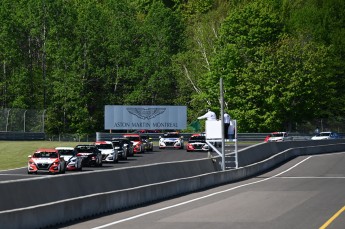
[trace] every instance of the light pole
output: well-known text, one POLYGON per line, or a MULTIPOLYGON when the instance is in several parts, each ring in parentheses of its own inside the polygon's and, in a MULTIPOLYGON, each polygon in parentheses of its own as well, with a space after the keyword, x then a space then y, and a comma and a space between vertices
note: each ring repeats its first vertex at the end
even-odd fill
POLYGON ((225 171, 225 150, 224 127, 224 93, 223 84, 223 80, 224 79, 220 78, 220 94, 221 112, 220 116, 221 124, 221 132, 222 140, 221 138, 222 145, 221 149, 222 159, 222 170, 225 171))

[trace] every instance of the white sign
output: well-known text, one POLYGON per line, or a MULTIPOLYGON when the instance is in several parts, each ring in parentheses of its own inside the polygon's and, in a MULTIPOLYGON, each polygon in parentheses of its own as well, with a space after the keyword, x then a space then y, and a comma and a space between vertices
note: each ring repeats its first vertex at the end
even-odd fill
POLYGON ((187 111, 186 106, 133 106, 111 105, 105 105, 105 122, 104 126, 106 130, 119 129, 129 129, 133 130, 138 129, 155 129, 170 130, 186 129, 187 117, 187 111))
POLYGON ((205 127, 206 135, 206 139, 221 139, 222 137, 222 121, 220 120, 206 120, 205 127))

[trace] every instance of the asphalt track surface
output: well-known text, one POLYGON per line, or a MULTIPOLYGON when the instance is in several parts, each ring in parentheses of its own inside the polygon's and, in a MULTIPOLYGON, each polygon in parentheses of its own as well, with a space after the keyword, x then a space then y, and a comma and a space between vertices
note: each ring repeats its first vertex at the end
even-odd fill
MULTIPOLYGON (((144 165, 157 163, 179 161, 199 159, 208 157, 208 152, 199 152, 201 151, 193 152, 188 152, 184 149, 159 149, 155 145, 153 152, 146 152, 142 154, 137 154, 132 157, 130 157, 126 160, 121 160, 117 163, 103 163, 103 167, 83 167, 83 171, 66 171, 66 174, 83 172, 90 171, 110 169, 117 168, 123 168, 127 167, 144 165)), ((40 172, 36 175, 37 174, 27 174, 27 165, 25 164, 20 168, 0 171, 0 182, 13 180, 28 179, 33 178, 39 176, 52 176, 45 172, 40 172)), ((238 144, 238 150, 242 149, 251 145, 252 144, 238 144)), ((225 148, 229 150, 234 150, 234 145, 229 145, 225 148)), ((211 155, 217 155, 214 151, 211 155)))
POLYGON ((72 229, 87 228, 99 229, 104 228, 139 229, 175 229, 179 228, 184 229, 275 229, 295 228, 312 229, 318 228, 326 229, 345 229, 345 152, 339 153, 298 157, 266 173, 253 178, 182 196, 129 210, 101 216, 96 218, 59 227, 72 229))

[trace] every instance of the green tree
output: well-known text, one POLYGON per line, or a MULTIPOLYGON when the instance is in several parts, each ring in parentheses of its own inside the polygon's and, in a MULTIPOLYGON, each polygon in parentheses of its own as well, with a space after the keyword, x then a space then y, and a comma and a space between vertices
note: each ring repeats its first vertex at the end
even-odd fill
MULTIPOLYGON (((327 113, 333 113, 333 116, 338 117, 342 117, 344 114, 344 96, 343 89, 345 86, 345 80, 344 76, 345 72, 345 67, 342 60, 345 58, 345 41, 343 38, 345 35, 345 2, 340 0, 319 1, 317 0, 305 0, 307 1, 302 1, 291 4, 291 1, 283 1, 283 9, 285 17, 287 31, 295 37, 302 37, 307 41, 317 42, 327 46, 331 46, 332 56, 332 62, 330 66, 332 66, 331 73, 333 77, 331 81, 336 83, 333 89, 337 91, 338 106, 332 106, 337 109, 334 109, 327 110, 327 113)), ((319 118, 331 118, 327 115, 323 116, 319 114, 319 118)))
POLYGON ((49 120, 47 129, 52 132, 73 132, 86 133, 101 129, 101 111, 103 110, 102 101, 105 97, 103 87, 103 77, 107 63, 104 56, 105 50, 104 45, 104 36, 106 28, 102 26, 107 24, 100 4, 92 0, 82 2, 78 1, 55 1, 52 4, 50 20, 51 28, 49 34, 51 38, 47 46, 49 53, 49 61, 53 67, 50 74, 51 80, 51 95, 50 106, 48 110, 49 120))
POLYGON ((131 104, 155 105, 164 104, 173 104, 174 100, 176 97, 176 78, 174 73, 172 70, 172 56, 178 53, 180 49, 180 43, 182 42, 181 35, 183 31, 180 20, 171 9, 165 7, 163 3, 157 1, 152 4, 148 13, 142 22, 140 32, 141 35, 140 40, 139 56, 135 60, 134 67, 135 75, 133 75, 132 79, 137 85, 135 89, 125 100, 126 103, 131 104))
POLYGON ((203 113, 206 107, 211 107, 214 109, 219 106, 219 102, 210 101, 206 94, 207 88, 204 83, 207 80, 208 74, 211 70, 211 62, 216 52, 216 43, 219 37, 219 29, 222 23, 228 14, 228 11, 231 5, 225 1, 214 1, 212 10, 205 12, 197 12, 185 18, 186 30, 184 50, 176 56, 174 60, 174 69, 177 74, 178 80, 178 96, 177 101, 181 104, 186 104, 188 107, 188 120, 192 121, 203 113))
POLYGON ((257 123, 262 121, 260 117, 263 113, 261 106, 263 98, 259 94, 263 92, 264 84, 257 76, 254 77, 248 73, 248 69, 257 67, 261 63, 263 56, 264 49, 279 40, 282 29, 282 25, 279 19, 279 15, 269 3, 265 1, 255 1, 242 7, 233 9, 221 27, 219 42, 216 55, 212 63, 212 69, 203 82, 205 90, 202 96, 208 99, 213 104, 218 104, 219 92, 219 80, 222 76, 224 84, 224 97, 226 104, 226 109, 230 110, 232 117, 239 120, 239 129, 248 131, 257 130, 257 123), (253 93, 256 88, 257 92, 253 93))
POLYGON ((125 1, 108 0, 103 2, 93 1, 80 2, 76 1, 67 3, 63 1, 55 7, 55 16, 52 20, 55 26, 51 34, 52 40, 49 44, 49 50, 52 54, 50 62, 54 65, 52 74, 54 85, 54 99, 49 113, 51 118, 49 127, 52 132, 90 132, 103 130, 104 116, 104 105, 111 104, 121 104, 128 93, 137 86, 131 77, 131 67, 137 51, 137 41, 135 17, 135 13, 125 1))
POLYGON ((0 106, 8 108, 47 109, 48 122, 45 127, 52 133, 89 133, 103 130, 104 104, 179 104, 188 106, 188 119, 190 123, 208 106, 219 113, 219 79, 223 77, 226 109, 238 120, 240 131, 270 131, 279 129, 298 130, 299 125, 317 119, 328 119, 340 124, 344 117, 345 97, 343 90, 345 84, 343 59, 345 55, 344 31, 345 21, 345 2, 341 0, 322 1, 318 0, 293 1, 283 0, 238 0, 234 1, 210 0, 205 1, 195 0, 188 1, 176 0, 85 0, 47 0, 37 1, 33 0, 17 1, 2 0, 0 10, 0 106))
POLYGON ((47 110, 47 117, 46 130, 50 133, 72 133, 77 132, 77 130, 72 122, 77 111, 81 110, 78 105, 80 95, 78 92, 78 87, 80 82, 76 76, 75 65, 76 56, 75 55, 75 48, 77 44, 74 30, 77 22, 77 13, 72 1, 68 2, 58 0, 52 2, 49 6, 49 15, 48 19, 49 27, 48 35, 50 38, 46 44, 47 60, 50 67, 48 70, 50 84, 48 92, 49 96, 49 104, 47 110))
POLYGON ((139 56, 140 37, 138 31, 137 15, 135 9, 125 1, 111 0, 104 6, 104 10, 108 19, 108 29, 105 35, 107 38, 105 42, 106 52, 106 58, 108 61, 106 68, 106 76, 104 86, 107 95, 104 102, 107 104, 122 104, 127 97, 137 86, 134 70, 135 59, 139 56))
POLYGON ((330 113, 337 109, 337 96, 336 83, 334 80, 334 69, 332 50, 331 48, 316 42, 307 42, 303 39, 284 38, 278 44, 278 49, 272 55, 273 59, 272 68, 269 75, 273 78, 269 81, 270 95, 266 99, 270 108, 275 110, 275 116, 269 120, 279 120, 281 123, 267 123, 267 126, 278 128, 284 127, 288 130, 292 130, 292 125, 304 122, 319 117, 329 117, 330 113))
POLYGON ((173 0, 175 3, 175 8, 176 8, 183 13, 181 14, 186 16, 184 17, 189 17, 193 15, 201 14, 210 11, 213 6, 213 5, 215 2, 215 0, 191 0, 187 1, 181 0, 173 0))
POLYGON ((45 74, 46 66, 44 60, 45 56, 44 47, 46 40, 46 26, 45 22, 46 12, 46 8, 44 2, 30 1, 20 1, 12 2, 2 1, 1 12, 2 17, 1 47, 4 85, 6 92, 4 97, 6 106, 10 107, 29 108, 43 108, 45 103, 45 74))
POLYGON ((0 26, 0 61, 1 65, 0 82, 0 106, 4 108, 10 107, 11 97, 12 92, 9 90, 11 77, 15 67, 15 65, 20 64, 19 51, 16 44, 17 37, 20 37, 20 26, 16 20, 15 15, 12 10, 13 2, 4 0, 0 9, 0 21, 2 22, 0 26), (17 28, 16 30, 13 28, 17 28))
POLYGON ((224 78, 225 99, 233 117, 237 119, 240 131, 257 131, 288 130, 297 129, 294 125, 321 116, 328 116, 335 106, 336 91, 336 83, 332 79, 334 75, 334 57, 332 53, 332 48, 307 39, 304 35, 294 39, 284 34, 280 15, 276 8, 262 1, 255 1, 232 12, 222 27, 218 51, 213 64, 213 72, 209 75, 205 84, 208 88, 209 99, 217 100, 217 83, 220 77, 224 78))

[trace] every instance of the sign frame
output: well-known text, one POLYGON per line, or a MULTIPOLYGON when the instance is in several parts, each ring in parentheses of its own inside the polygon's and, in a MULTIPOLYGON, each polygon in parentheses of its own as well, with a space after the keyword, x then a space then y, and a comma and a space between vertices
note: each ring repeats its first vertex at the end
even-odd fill
POLYGON ((138 130, 142 129, 153 130, 179 130, 187 128, 187 106, 172 106, 174 105, 157 106, 145 105, 147 106, 139 105, 105 105, 104 116, 104 130, 138 130))

